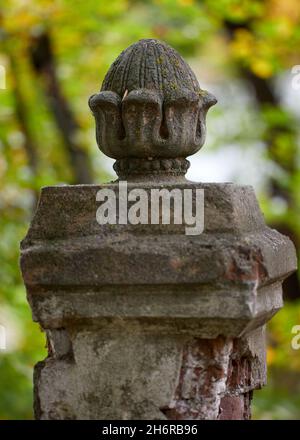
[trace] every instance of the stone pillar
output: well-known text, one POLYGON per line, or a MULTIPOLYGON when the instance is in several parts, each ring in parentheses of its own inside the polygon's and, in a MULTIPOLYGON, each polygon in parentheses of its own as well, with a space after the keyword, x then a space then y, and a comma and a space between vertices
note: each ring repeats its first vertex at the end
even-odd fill
MULTIPOLYGON (((34 379, 35 415, 37 419, 154 419, 158 420, 249 419, 252 392, 266 383, 265 342, 265 324, 282 306, 282 281, 296 269, 295 249, 289 239, 266 226, 252 188, 230 184, 205 184, 188 182, 184 176, 189 164, 185 157, 196 152, 204 144, 206 111, 217 101, 211 94, 201 89, 191 69, 173 49, 156 40, 142 40, 124 51, 112 65, 103 83, 101 92, 91 97, 89 103, 96 120, 98 146, 104 153, 116 159, 114 167, 123 185, 122 192, 118 181, 107 184, 46 187, 42 189, 39 205, 27 235, 21 245, 21 267, 34 320, 40 323, 47 336, 49 356, 35 367, 34 379), (157 189, 191 191, 193 195, 193 207, 197 208, 197 192, 204 195, 204 230, 192 235, 187 232, 187 224, 163 224, 161 211, 158 224, 131 224, 127 222, 120 206, 113 224, 99 224, 99 191, 104 189, 114 196, 119 207, 134 188, 136 195, 141 189, 151 201, 152 191, 157 189)), ((170 204, 171 219, 177 208, 175 202, 170 204)))

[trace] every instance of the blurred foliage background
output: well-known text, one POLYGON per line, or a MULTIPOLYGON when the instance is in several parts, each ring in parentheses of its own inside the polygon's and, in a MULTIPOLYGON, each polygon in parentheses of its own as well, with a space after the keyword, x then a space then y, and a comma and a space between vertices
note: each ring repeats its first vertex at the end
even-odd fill
MULTIPOLYGON (((36 205, 40 187, 45 185, 99 182, 112 178, 111 165, 97 149, 94 137, 94 122, 87 106, 88 97, 97 91, 110 64, 123 49, 140 38, 159 38, 174 46, 189 62, 198 76, 201 86, 210 90, 218 97, 219 103, 210 113, 208 120, 208 139, 204 148, 192 161, 193 176, 199 180, 232 180, 242 183, 253 183, 268 223, 292 238, 299 252, 300 246, 300 162, 299 147, 300 90, 296 90, 292 67, 300 64, 300 0, 131 0, 0 0, 0 65, 6 69, 6 88, 0 91, 0 323, 7 329, 7 349, 0 351, 0 419, 32 419, 32 368, 35 363, 46 356, 45 339, 37 324, 33 324, 18 266, 20 240, 24 237, 36 205)), ((300 295, 299 274, 294 274, 284 285, 285 307, 269 324, 268 341, 269 387, 254 394, 254 418, 281 419, 300 419, 300 351, 291 349, 292 327, 300 322, 300 295)))

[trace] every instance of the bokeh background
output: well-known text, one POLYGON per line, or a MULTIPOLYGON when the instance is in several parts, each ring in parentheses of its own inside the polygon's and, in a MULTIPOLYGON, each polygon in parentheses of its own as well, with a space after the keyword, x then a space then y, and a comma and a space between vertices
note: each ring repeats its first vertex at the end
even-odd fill
MULTIPOLYGON (((88 97, 97 91, 110 64, 123 49, 140 38, 160 38, 173 46, 186 58, 199 78, 200 85, 217 95, 219 103, 209 112, 207 143, 193 159, 188 177, 200 181, 230 181, 253 185, 268 223, 292 238, 299 252, 300 246, 300 161, 299 149, 300 119, 300 82, 295 75, 300 61, 300 0, 151 0, 0 0, 0 65, 6 69, 6 88, 0 90, 0 323, 7 328, 7 349, 0 351, 0 419, 32 419, 32 370, 35 363, 46 356, 45 339, 37 324, 32 323, 18 264, 20 240, 24 237, 37 202, 40 187, 46 185, 100 182, 113 178, 112 162, 99 152, 95 144, 94 122, 87 105, 88 97)), ((255 419, 300 419, 300 352, 291 348, 292 327, 300 323, 300 295, 299 274, 294 274, 284 285, 285 307, 268 325, 268 348, 269 386, 255 393, 253 411, 255 419)))

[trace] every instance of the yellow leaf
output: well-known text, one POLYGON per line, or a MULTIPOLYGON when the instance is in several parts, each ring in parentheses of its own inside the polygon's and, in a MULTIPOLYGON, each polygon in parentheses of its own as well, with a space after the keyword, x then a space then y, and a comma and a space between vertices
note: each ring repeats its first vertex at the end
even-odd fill
POLYGON ((274 349, 272 347, 268 347, 267 350, 267 365, 269 366, 273 364, 275 359, 276 354, 274 349))
POLYGON ((271 63, 266 60, 262 59, 254 59, 251 63, 251 69, 258 77, 263 78, 268 78, 272 76, 273 72, 273 68, 271 64, 271 63))

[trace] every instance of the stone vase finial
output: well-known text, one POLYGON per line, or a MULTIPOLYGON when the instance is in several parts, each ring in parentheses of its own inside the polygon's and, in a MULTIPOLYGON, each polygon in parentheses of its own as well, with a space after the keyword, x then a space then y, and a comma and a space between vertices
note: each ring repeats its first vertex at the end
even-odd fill
POLYGON ((216 98, 208 92, 201 89, 192 70, 176 51, 164 43, 153 39, 145 39, 132 45, 122 52, 112 65, 103 81, 101 92, 92 96, 89 100, 89 105, 95 117, 97 142, 100 150, 108 156, 117 160, 113 168, 121 178, 136 174, 185 174, 189 165, 186 157, 195 153, 203 146, 206 134, 206 114, 209 108, 217 102, 216 98))

